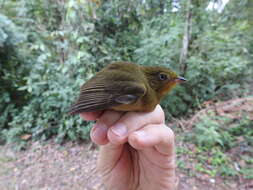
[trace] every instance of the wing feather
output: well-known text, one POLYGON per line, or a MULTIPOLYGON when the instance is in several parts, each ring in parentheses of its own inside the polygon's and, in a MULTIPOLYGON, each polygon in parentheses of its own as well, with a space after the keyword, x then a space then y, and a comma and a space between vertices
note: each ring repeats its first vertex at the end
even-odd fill
POLYGON ((71 114, 77 114, 83 112, 89 112, 108 109, 115 106, 123 104, 128 104, 132 102, 134 103, 138 98, 142 97, 146 93, 146 89, 144 85, 142 85, 135 81, 113 81, 108 83, 107 80, 99 75, 98 74, 94 80, 92 79, 83 85, 81 88, 79 97, 75 104, 70 107, 69 112, 71 114), (123 100, 122 98, 123 95, 123 100))

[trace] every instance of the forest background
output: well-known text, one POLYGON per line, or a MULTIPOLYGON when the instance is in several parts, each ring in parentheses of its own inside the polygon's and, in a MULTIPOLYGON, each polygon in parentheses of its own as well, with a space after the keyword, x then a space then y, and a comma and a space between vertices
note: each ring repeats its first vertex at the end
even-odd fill
POLYGON ((253 0, 232 0, 228 1, 214 0, 145 0, 135 1, 115 0, 111 1, 99 0, 0 0, 0 114, 0 144, 14 144, 16 149, 25 149, 29 143, 36 141, 45 141, 53 138, 55 142, 62 143, 69 141, 89 141, 89 131, 92 124, 84 122, 78 117, 69 116, 66 111, 78 95, 80 86, 102 68, 111 62, 121 60, 134 62, 143 65, 167 65, 180 74, 187 78, 188 82, 175 88, 161 104, 166 114, 167 121, 176 133, 178 137, 178 167, 189 175, 193 175, 194 171, 206 174, 211 177, 219 176, 234 179, 253 179, 253 173, 253 108, 253 78, 253 0), (194 160, 194 166, 187 164, 188 160, 194 160))

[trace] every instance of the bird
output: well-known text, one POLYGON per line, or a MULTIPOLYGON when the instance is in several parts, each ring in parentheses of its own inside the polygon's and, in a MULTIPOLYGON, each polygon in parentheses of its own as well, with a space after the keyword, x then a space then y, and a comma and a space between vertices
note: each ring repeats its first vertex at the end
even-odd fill
POLYGON ((119 61, 109 64, 105 67, 89 80, 81 86, 79 97, 75 103, 70 107, 69 112, 71 115, 75 114, 79 114, 83 112, 91 112, 103 110, 127 111, 150 112, 159 104, 162 98, 178 84, 186 81, 186 79, 177 75, 174 71, 166 67, 158 66, 144 66, 129 62, 119 61))

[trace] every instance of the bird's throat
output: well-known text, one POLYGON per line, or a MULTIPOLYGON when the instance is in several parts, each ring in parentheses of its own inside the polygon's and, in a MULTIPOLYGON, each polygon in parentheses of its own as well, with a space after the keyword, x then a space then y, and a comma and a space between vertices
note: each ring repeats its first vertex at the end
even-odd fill
POLYGON ((163 97, 173 89, 177 84, 177 82, 173 81, 172 82, 168 82, 164 87, 164 88, 161 89, 160 92, 161 97, 163 97))

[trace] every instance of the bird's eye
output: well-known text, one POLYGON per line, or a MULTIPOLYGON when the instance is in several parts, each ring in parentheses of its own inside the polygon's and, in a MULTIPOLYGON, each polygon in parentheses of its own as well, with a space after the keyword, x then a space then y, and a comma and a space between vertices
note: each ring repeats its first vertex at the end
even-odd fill
POLYGON ((159 73, 159 80, 163 81, 168 79, 168 78, 166 74, 159 73))

